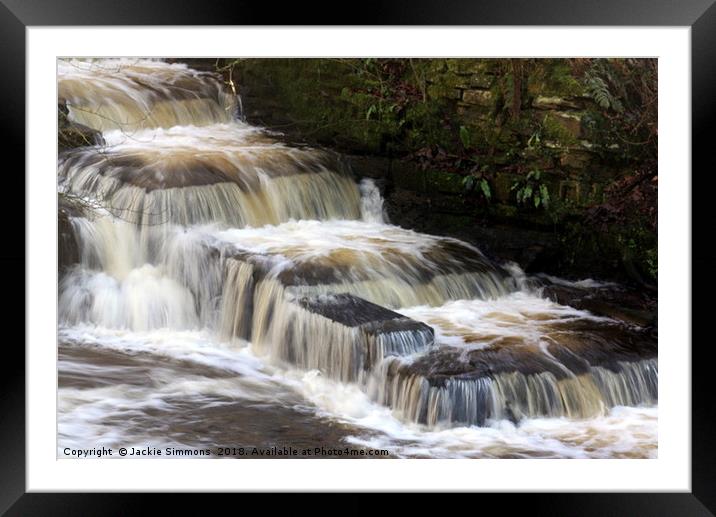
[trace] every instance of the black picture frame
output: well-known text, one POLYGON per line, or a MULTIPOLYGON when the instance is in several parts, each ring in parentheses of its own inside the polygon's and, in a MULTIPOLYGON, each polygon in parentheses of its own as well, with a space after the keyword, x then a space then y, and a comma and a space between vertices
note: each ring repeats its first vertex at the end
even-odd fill
MULTIPOLYGON (((486 0, 476 1, 460 0, 393 2, 364 1, 347 9, 316 7, 297 2, 284 5, 246 1, 171 0, 98 2, 89 0, 0 0, 0 39, 4 77, 0 81, 0 117, 5 153, 20 160, 14 167, 6 167, 4 176, 6 224, 5 231, 8 238, 0 253, 0 259, 9 281, 17 283, 17 293, 6 293, 5 316, 8 327, 20 328, 19 323, 32 308, 19 303, 20 271, 28 274, 25 265, 25 228, 16 222, 24 208, 24 171, 26 86, 25 82, 26 50, 25 30, 27 26, 102 25, 288 25, 463 25, 690 26, 692 41, 692 279, 692 342, 692 491, 688 493, 553 494, 483 495, 474 509, 484 508, 484 497, 509 499, 509 507, 523 506, 533 514, 565 515, 716 515, 716 453, 711 441, 716 437, 716 411, 712 396, 712 355, 705 322, 713 310, 707 296, 714 291, 715 252, 711 251, 710 232, 716 225, 716 211, 712 210, 716 164, 712 135, 716 106, 716 0, 611 0, 574 2, 569 0, 486 0)), ((142 508, 147 496, 120 494, 50 494, 26 493, 25 387, 25 354, 17 339, 5 340, 0 409, 0 509, 8 515, 67 515, 126 514, 142 508)), ((165 511, 178 504, 186 508, 186 498, 174 496, 165 511)))

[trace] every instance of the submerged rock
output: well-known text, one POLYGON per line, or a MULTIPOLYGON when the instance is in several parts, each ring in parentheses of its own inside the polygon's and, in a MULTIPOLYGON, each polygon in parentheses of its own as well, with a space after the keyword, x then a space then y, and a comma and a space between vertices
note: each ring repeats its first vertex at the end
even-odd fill
POLYGON ((212 74, 193 70, 181 65, 146 59, 121 59, 91 60, 62 59, 58 61, 58 95, 61 101, 66 102, 72 120, 101 131, 118 130, 132 134, 141 129, 161 127, 168 128, 180 125, 204 125, 212 123, 230 123, 237 107, 235 96, 226 91, 218 77, 212 74))
POLYGON ((411 373, 422 375, 434 385, 439 385, 451 377, 469 378, 492 377, 499 374, 517 372, 524 375, 531 375, 549 372, 558 379, 586 373, 593 367, 598 366, 620 372, 622 362, 633 362, 656 357, 657 351, 656 341, 648 330, 636 328, 614 322, 569 321, 554 326, 546 337, 544 348, 526 342, 518 338, 510 337, 501 338, 484 348, 466 351, 456 347, 446 346, 437 348, 411 363, 408 368, 411 373))
POLYGON ((58 165, 58 175, 65 189, 78 196, 104 199, 116 215, 140 224, 153 225, 167 223, 186 225, 209 223, 224 223, 236 228, 277 224, 293 219, 356 219, 360 217, 360 192, 348 170, 333 154, 314 149, 291 147, 283 144, 257 129, 238 123, 205 127, 185 126, 138 131, 130 136, 116 131, 105 134, 107 147, 85 147, 64 152, 58 165))

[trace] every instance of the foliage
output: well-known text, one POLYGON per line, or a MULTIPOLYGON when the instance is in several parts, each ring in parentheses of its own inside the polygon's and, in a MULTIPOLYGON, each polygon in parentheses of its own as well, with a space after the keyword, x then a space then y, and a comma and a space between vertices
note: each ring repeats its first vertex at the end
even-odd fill
POLYGON ((656 59, 593 59, 580 65, 587 68, 584 72, 584 80, 587 92, 595 102, 598 108, 591 111, 589 119, 593 138, 606 152, 603 153, 604 158, 615 158, 624 163, 639 163, 641 169, 650 168, 656 170, 658 131, 658 98, 657 81, 658 65, 656 59))
POLYGON ((492 197, 492 193, 489 182, 483 170, 465 176, 462 181, 462 184, 466 192, 478 192, 489 202, 492 197))
MULTIPOLYGON (((485 213, 495 213, 504 202, 516 219, 553 223, 556 232, 563 232, 577 218, 582 234, 595 231, 613 235, 615 248, 628 249, 631 241, 638 250, 632 254, 643 269, 656 271, 657 131, 657 59, 437 59, 351 58, 347 59, 261 60, 260 80, 252 79, 252 85, 267 88, 286 110, 274 110, 287 119, 286 124, 273 127, 286 132, 295 126, 301 138, 354 153, 377 154, 409 161, 425 172, 461 176, 465 202, 492 203, 485 213), (587 186, 597 185, 594 196, 584 196, 569 203, 555 195, 554 179, 567 176, 587 186), (479 90, 484 96, 473 96, 474 102, 464 101, 467 90, 479 90), (544 107, 545 100, 555 99, 555 107, 544 107)), ((233 81, 241 86, 257 60, 237 60, 233 81)))
POLYGON ((574 60, 554 58, 534 60, 535 64, 530 71, 530 76, 528 77, 530 94, 534 96, 538 95, 564 97, 579 97, 583 95, 584 91, 584 85, 580 78, 581 72, 574 65, 574 60))
POLYGON ((586 76, 586 88, 588 93, 602 109, 611 109, 618 113, 623 111, 623 107, 620 100, 611 93, 607 84, 601 77, 593 75, 591 73, 586 76))
POLYGON ((550 197, 547 185, 540 181, 541 175, 541 171, 537 170, 532 170, 526 175, 524 179, 515 182, 511 187, 511 191, 515 191, 517 203, 521 205, 533 205, 535 209, 541 207, 545 209, 549 208, 550 202, 550 197))

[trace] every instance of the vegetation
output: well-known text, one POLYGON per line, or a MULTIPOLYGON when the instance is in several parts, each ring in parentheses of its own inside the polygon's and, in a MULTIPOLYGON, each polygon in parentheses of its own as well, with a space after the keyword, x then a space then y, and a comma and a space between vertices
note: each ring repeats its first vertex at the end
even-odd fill
POLYGON ((541 206, 545 209, 549 209, 550 198, 548 189, 546 184, 540 182, 541 171, 537 170, 532 170, 521 180, 514 183, 511 189, 516 191, 516 200, 518 204, 525 205, 534 205, 535 209, 541 206))
POLYGON ((575 253, 575 260, 597 253, 618 255, 635 282, 655 283, 657 270, 657 61, 653 59, 316 59, 226 60, 216 63, 230 85, 259 107, 250 120, 315 143, 327 145, 349 153, 385 156, 413 165, 417 174, 462 176, 460 195, 488 218, 495 215, 547 226, 575 253))

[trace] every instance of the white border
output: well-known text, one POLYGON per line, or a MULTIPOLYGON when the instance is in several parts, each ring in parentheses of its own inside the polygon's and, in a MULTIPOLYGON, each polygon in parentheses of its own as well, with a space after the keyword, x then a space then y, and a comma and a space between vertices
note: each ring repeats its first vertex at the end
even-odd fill
POLYGON ((623 491, 690 491, 690 313, 690 28, 255 28, 106 28, 28 27, 27 32, 27 258, 27 491, 102 490, 312 490, 508 490, 623 491), (280 460, 56 460, 56 269, 52 251, 56 238, 56 79, 56 56, 100 56, 481 56, 659 56, 659 274, 659 459, 645 460, 393 460, 280 460))

